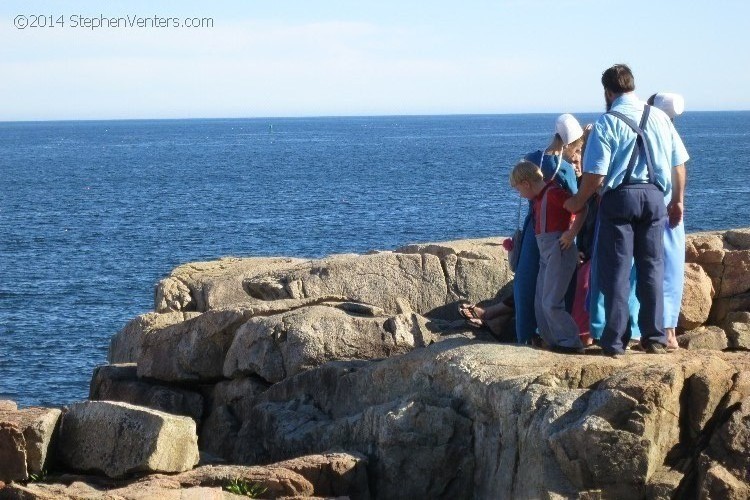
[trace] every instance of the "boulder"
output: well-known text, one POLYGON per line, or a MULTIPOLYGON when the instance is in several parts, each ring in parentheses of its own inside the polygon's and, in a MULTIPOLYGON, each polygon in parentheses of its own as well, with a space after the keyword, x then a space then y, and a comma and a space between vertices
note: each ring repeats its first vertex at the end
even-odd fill
POLYGON ((195 301, 193 299, 190 288, 181 280, 177 277, 170 276, 160 281, 155 288, 154 299, 155 306, 154 309, 157 313, 165 313, 175 311, 194 311, 196 307, 195 301))
POLYGON ((155 292, 155 312, 178 311, 194 311, 203 312, 215 309, 230 308, 241 303, 258 302, 262 300, 249 294, 243 285, 244 281, 260 274, 291 269, 304 263, 304 260, 279 257, 274 258, 255 257, 251 258, 225 258, 214 261, 189 263, 175 268, 170 275, 158 283, 155 292))
POLYGON ((685 474, 679 471, 665 467, 662 467, 654 473, 650 479, 646 495, 649 500, 672 500, 677 490, 685 477, 685 474))
POLYGON ((723 236, 726 242, 734 248, 740 250, 750 250, 750 228, 741 228, 739 229, 734 229, 726 231, 723 236))
POLYGON ((750 350, 750 322, 729 321, 727 332, 727 336, 729 340, 729 346, 734 349, 741 349, 750 350))
POLYGON ((73 470, 101 472, 110 477, 122 477, 135 472, 179 472, 191 469, 198 461, 196 426, 192 419, 120 402, 96 401, 72 404, 63 415, 60 431, 59 457, 62 463, 73 470))
POLYGON ((139 316, 127 323, 125 327, 111 338, 109 347, 108 360, 111 364, 136 362, 139 358, 143 339, 148 335, 154 332, 183 322, 195 317, 200 313, 193 312, 171 312, 163 313, 151 312, 139 316))
POLYGON ((332 362, 285 379, 256 397, 251 413, 241 424, 234 460, 252 463, 274 461, 337 447, 366 455, 370 480, 379 498, 410 498, 422 496, 469 498, 539 498, 552 491, 564 497, 598 491, 606 498, 638 498, 664 481, 655 476, 680 441, 683 427, 692 440, 706 432, 743 366, 740 356, 708 351, 681 351, 665 357, 634 353, 617 360, 602 357, 562 355, 522 347, 449 340, 380 361, 332 362))
POLYGON ((231 482, 238 480, 250 484, 257 484, 259 488, 267 490, 261 495, 264 498, 292 497, 290 496, 309 497, 315 492, 312 484, 300 474, 287 469, 272 465, 260 467, 232 466, 219 465, 217 466, 202 466, 175 476, 173 478, 183 486, 225 486, 231 482))
POLYGON ((719 297, 730 297, 736 295, 745 293, 750 291, 750 250, 740 250, 736 251, 727 251, 724 260, 724 273, 722 277, 722 282, 719 297))
MULTIPOLYGON (((22 445, 26 463, 25 467, 29 474, 38 474, 47 469, 52 455, 50 451, 57 429, 61 411, 54 408, 30 407, 18 410, 0 410, 0 422, 8 423, 20 430, 23 436, 22 445)), ((10 433, 15 435, 15 430, 10 433)))
POLYGON ((710 264, 722 264, 725 253, 723 235, 717 232, 706 232, 704 233, 695 233, 686 235, 686 262, 691 263, 696 263, 701 265, 710 264))
POLYGON ((679 346, 684 349, 694 350, 696 349, 723 350, 728 347, 727 335, 723 329, 715 326, 702 326, 684 333, 677 336, 677 341, 679 346))
POLYGON ((439 258, 444 271, 448 294, 445 308, 431 311, 429 315, 449 319, 459 319, 458 310, 455 304, 462 301, 473 303, 482 302, 488 304, 494 303, 501 297, 503 289, 511 283, 513 276, 507 260, 507 253, 502 246, 502 238, 478 239, 408 245, 394 251, 398 253, 434 255, 439 258))
POLYGON ((139 377, 147 377, 169 382, 208 381, 215 381, 222 378, 222 369, 227 351, 232 343, 236 329, 253 315, 245 309, 229 309, 205 312, 192 319, 154 332, 144 338, 140 354, 137 360, 137 372, 139 377))
POLYGON ((367 461, 364 456, 341 453, 329 453, 320 455, 310 455, 276 463, 275 467, 280 467, 300 474, 313 485, 315 494, 319 496, 332 497, 346 496, 358 500, 368 500, 370 496, 367 473, 367 461))
POLYGON ((26 444, 22 429, 17 424, 2 421, 0 424, 0 481, 6 482, 13 481, 20 481, 28 478, 28 472, 26 460, 26 444))
POLYGON ((313 306, 274 316, 252 318, 239 329, 227 354, 223 372, 225 377, 230 378, 251 374, 256 375, 269 382, 277 382, 304 370, 321 365, 331 360, 376 359, 403 353, 435 340, 439 337, 428 330, 424 321, 414 314, 390 317, 364 317, 348 313, 333 307, 313 306))
POLYGON ((136 363, 105 365, 95 368, 91 381, 89 399, 93 401, 101 400, 126 402, 138 406, 142 406, 172 414, 191 417, 196 423, 200 424, 203 412, 203 398, 199 393, 185 389, 148 382, 138 378, 136 363))
POLYGON ((249 294, 267 300, 276 300, 284 298, 307 298, 334 295, 342 295, 354 301, 375 305, 392 314, 397 311, 397 298, 404 298, 416 312, 422 314, 445 305, 447 293, 446 281, 440 259, 432 255, 422 254, 409 255, 384 252, 370 255, 338 255, 300 265, 295 269, 263 274, 245 280, 244 285, 249 294))
POLYGON ((685 281, 680 313, 678 323, 678 327, 683 330, 692 330, 703 324, 708 319, 711 307, 714 292, 711 280, 705 272, 702 267, 696 264, 685 264, 685 281))
POLYGON ((139 377, 146 377, 168 382, 215 382, 222 379, 222 371, 227 351, 232 343, 237 329, 252 317, 271 315, 317 304, 341 303, 341 297, 325 295, 320 297, 253 303, 244 303, 228 309, 213 309, 181 322, 153 332, 143 338, 139 355, 137 361, 139 377))

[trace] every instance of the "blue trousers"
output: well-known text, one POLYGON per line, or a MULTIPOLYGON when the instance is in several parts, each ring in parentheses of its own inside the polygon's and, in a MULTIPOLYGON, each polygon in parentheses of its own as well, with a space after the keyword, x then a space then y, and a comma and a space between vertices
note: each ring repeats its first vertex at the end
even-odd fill
POLYGON ((539 251, 535 236, 533 219, 529 213, 524 222, 519 259, 514 278, 513 288, 515 307, 515 319, 517 342, 522 343, 528 343, 531 339, 537 328, 534 304, 537 277, 539 268, 539 251))
POLYGON ((604 297, 605 313, 606 320, 600 343, 605 353, 622 353, 630 337, 628 304, 630 292, 631 263, 634 259, 637 277, 636 293, 640 306, 638 322, 641 332, 641 342, 645 344, 655 343, 666 344, 666 337, 663 326, 664 318, 664 295, 663 291, 664 277, 664 244, 663 235, 666 217, 663 193, 653 184, 629 184, 604 193, 599 211, 599 231, 597 245, 597 271, 599 278, 599 285, 604 297))
MULTIPOLYGON (((599 276, 597 271, 597 260, 595 252, 591 260, 591 270, 589 284, 588 308, 590 320, 590 335, 593 339, 600 340, 602 336, 606 321, 606 317, 604 303, 604 297, 599 284, 599 276)), ((635 340, 641 337, 638 325, 638 318, 640 305, 636 297, 636 273, 634 264, 631 268, 629 284, 630 286, 630 292, 628 300, 630 338, 635 340)))
POLYGON ((540 336, 551 346, 558 346, 578 349, 583 348, 579 335, 579 329, 570 312, 566 310, 565 300, 571 280, 575 272, 578 261, 578 250, 574 244, 564 250, 560 249, 559 239, 563 232, 550 232, 536 235, 537 242, 540 255, 539 268, 536 287, 535 310, 540 336))

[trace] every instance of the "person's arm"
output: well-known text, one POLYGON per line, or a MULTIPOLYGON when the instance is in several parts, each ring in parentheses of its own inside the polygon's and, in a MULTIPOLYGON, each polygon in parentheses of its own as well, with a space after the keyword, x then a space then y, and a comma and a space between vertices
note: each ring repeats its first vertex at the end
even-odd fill
POLYGON ((670 227, 674 228, 682 221, 684 210, 684 195, 686 183, 686 171, 684 163, 677 166, 672 169, 672 197, 667 209, 670 227))
POLYGON ((589 198, 596 192, 603 182, 605 176, 587 172, 583 172, 581 184, 578 190, 577 194, 565 201, 564 208, 570 212, 578 214, 582 210, 584 209, 589 198))
POLYGON ((561 249, 565 250, 572 245, 574 239, 578 234, 584 225, 588 210, 588 208, 585 204, 583 210, 577 213, 574 221, 570 228, 562 234, 559 240, 561 249))

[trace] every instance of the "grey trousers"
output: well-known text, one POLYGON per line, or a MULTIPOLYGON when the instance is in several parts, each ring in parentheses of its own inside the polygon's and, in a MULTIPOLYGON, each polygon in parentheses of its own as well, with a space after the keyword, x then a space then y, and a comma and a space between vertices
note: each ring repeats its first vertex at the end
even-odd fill
POLYGON ((540 335, 545 342, 551 346, 557 346, 575 348, 583 348, 579 335, 579 329, 572 317, 565 309, 565 296, 576 268, 578 260, 578 253, 575 243, 565 250, 561 250, 559 243, 561 232, 551 232, 536 235, 540 256, 540 262, 536 288, 535 303, 535 312, 540 335))

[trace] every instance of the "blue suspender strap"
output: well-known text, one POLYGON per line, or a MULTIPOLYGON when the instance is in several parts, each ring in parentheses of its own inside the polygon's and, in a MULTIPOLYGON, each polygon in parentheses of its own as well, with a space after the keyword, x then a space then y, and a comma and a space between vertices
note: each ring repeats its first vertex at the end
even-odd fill
POLYGON ((636 163, 641 151, 645 154, 648 173, 648 182, 654 185, 656 180, 653 165, 653 159, 650 146, 643 131, 645 127, 649 114, 651 106, 646 105, 639 126, 631 119, 616 111, 609 111, 608 113, 620 119, 624 122, 637 134, 636 143, 627 168, 622 184, 630 184, 630 180, 636 163))

